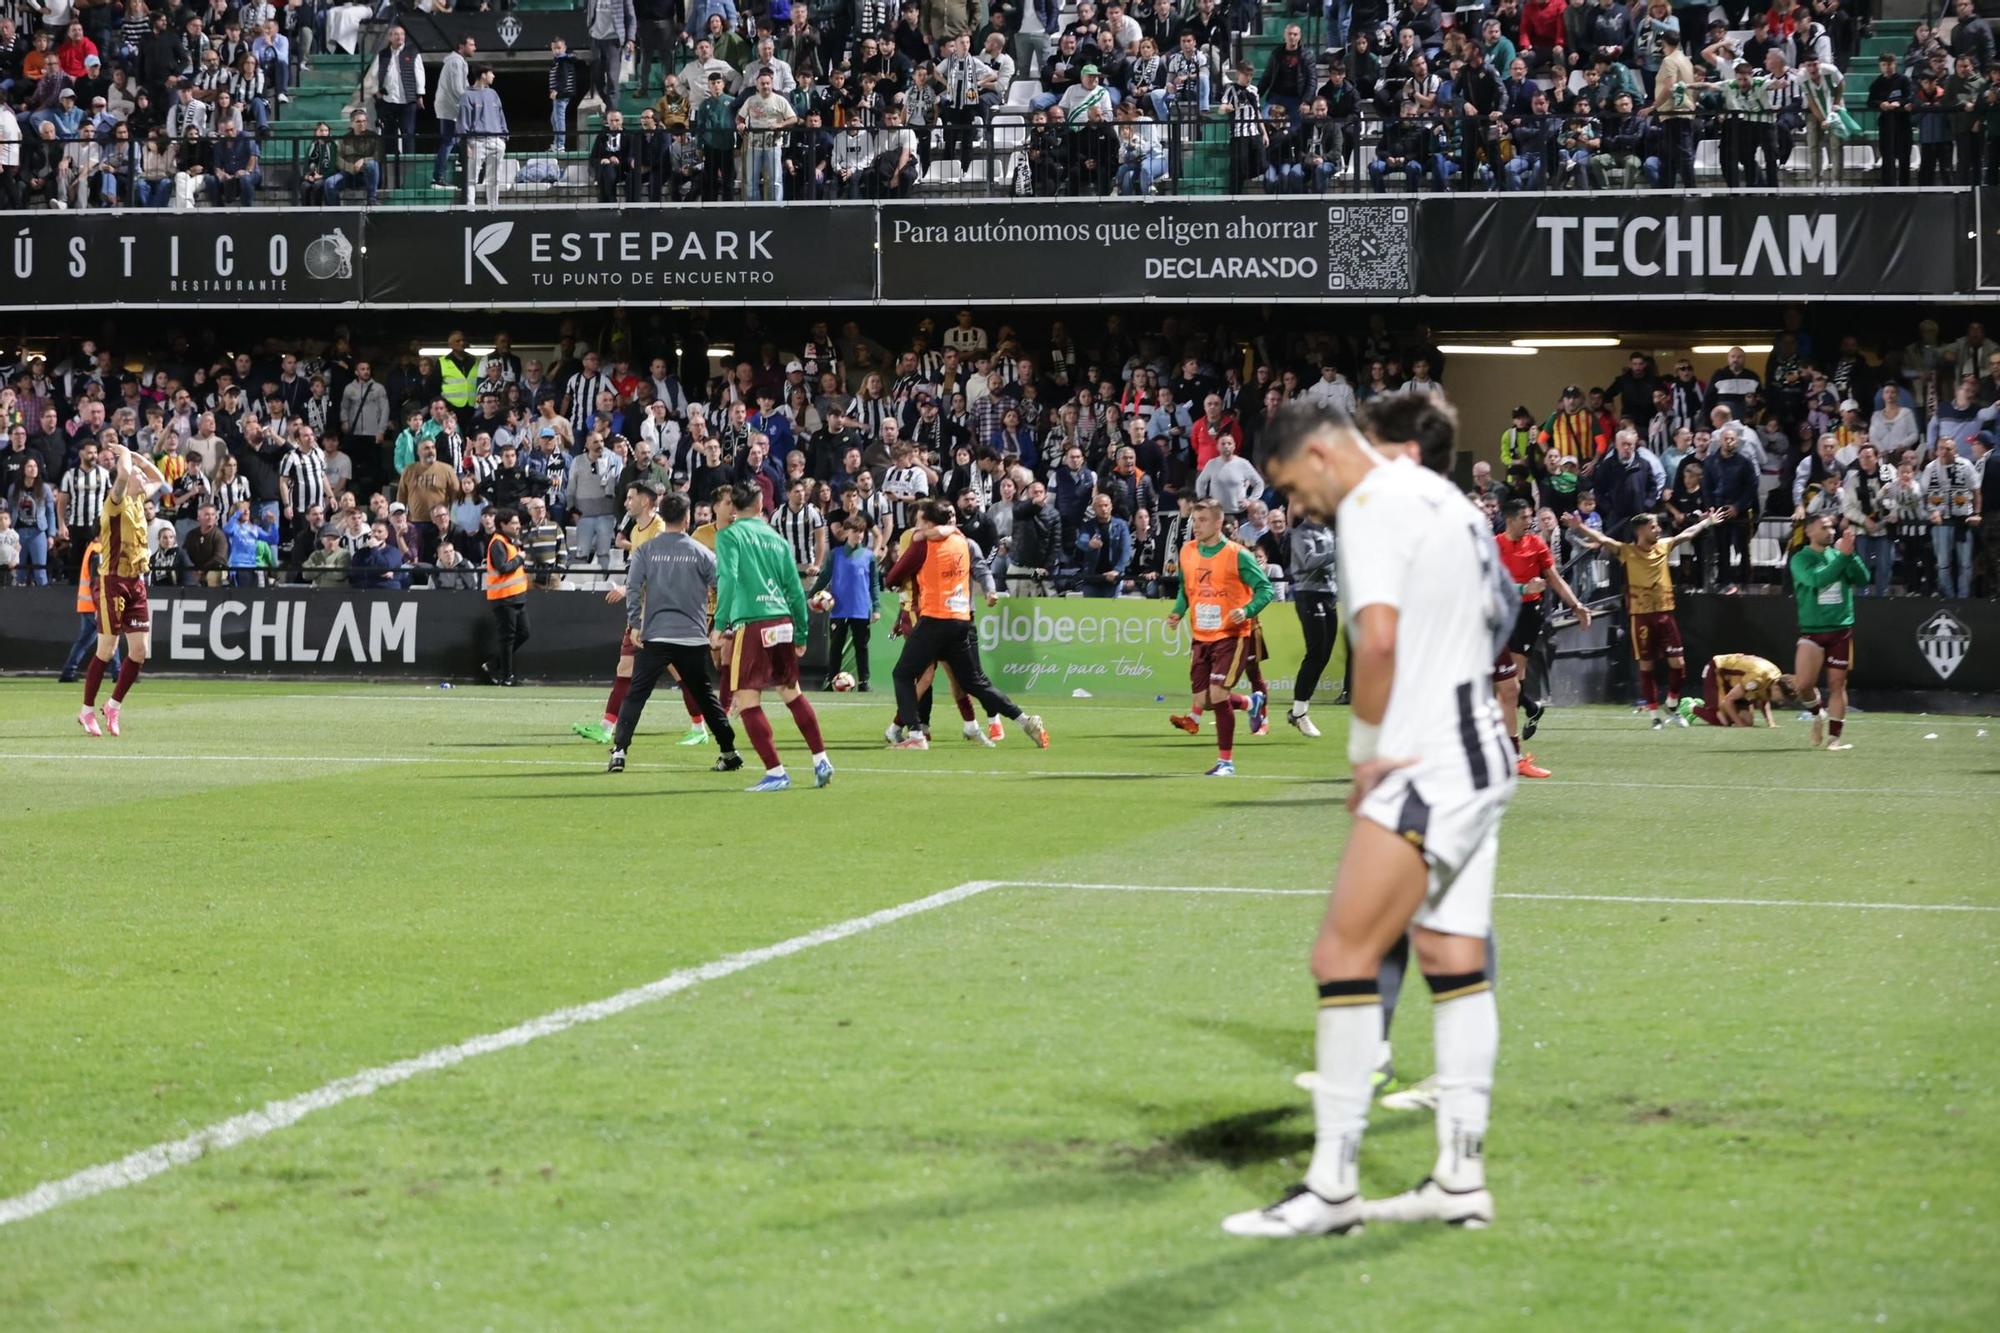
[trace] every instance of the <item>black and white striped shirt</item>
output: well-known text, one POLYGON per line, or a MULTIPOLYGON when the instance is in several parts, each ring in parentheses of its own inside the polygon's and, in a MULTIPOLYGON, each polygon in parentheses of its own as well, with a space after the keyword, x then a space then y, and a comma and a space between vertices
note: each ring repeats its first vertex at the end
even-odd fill
POLYGON ((279 467, 280 477, 289 480, 292 505, 296 513, 303 514, 305 510, 324 503, 327 492, 324 454, 316 445, 308 450, 293 449, 280 460, 279 467))
POLYGON ((253 67, 251 73, 247 76, 239 70, 233 71, 227 86, 238 106, 248 106, 253 99, 260 98, 264 95, 264 78, 260 70, 253 67))
POLYGON ((66 523, 72 528, 95 527, 99 525, 104 504, 113 481, 113 474, 100 465, 89 468, 78 467, 65 474, 58 489, 65 498, 66 523))
POLYGON ((881 423, 890 410, 888 400, 880 397, 868 398, 857 395, 852 400, 847 411, 847 416, 858 425, 864 436, 872 439, 879 436, 881 423))
POLYGON ((872 529, 879 528, 890 509, 890 500, 880 492, 872 491, 866 495, 858 497, 856 506, 858 511, 867 521, 872 529))
POLYGON ((614 390, 610 376, 602 371, 593 376, 578 370, 572 374, 566 384, 565 393, 570 406, 569 419, 578 439, 587 433, 599 393, 614 390))
POLYGON ((224 519, 233 514, 238 501, 248 501, 250 497, 250 487, 247 478, 238 476, 226 482, 217 481, 212 488, 215 503, 219 513, 224 519))
POLYGON ((914 526, 918 504, 929 494, 929 480, 927 472, 922 467, 913 466, 904 468, 891 467, 885 475, 883 490, 885 494, 900 491, 913 493, 920 498, 916 501, 894 501, 894 527, 899 532, 914 526))
POLYGON ((770 519, 771 524, 785 537, 793 552, 795 564, 801 568, 818 563, 818 547, 816 535, 825 529, 826 523, 820 511, 810 503, 795 511, 787 503, 779 506, 770 519))
POLYGON ((237 81, 234 71, 224 65, 218 65, 211 67, 203 67, 194 76, 192 81, 196 91, 211 92, 229 91, 234 93, 234 85, 237 81))
POLYGON ((501 466, 499 458, 490 454, 484 455, 470 454, 464 461, 462 471, 475 478, 482 488, 501 466))
POLYGON ((1224 88, 1219 101, 1231 111, 1231 133, 1233 138, 1252 138, 1261 136, 1263 132, 1264 113, 1258 90, 1253 86, 1230 83, 1224 88))

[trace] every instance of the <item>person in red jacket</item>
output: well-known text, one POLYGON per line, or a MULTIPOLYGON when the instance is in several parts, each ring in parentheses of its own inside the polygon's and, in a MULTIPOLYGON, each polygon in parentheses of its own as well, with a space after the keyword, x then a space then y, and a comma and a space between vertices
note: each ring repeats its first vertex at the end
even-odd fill
POLYGON ((1204 415, 1195 422, 1190 434, 1190 441, 1195 453, 1195 469, 1197 473, 1219 455, 1219 440, 1225 437, 1233 438, 1239 455, 1243 451, 1244 439, 1241 427, 1234 416, 1225 412, 1219 395, 1211 393, 1204 399, 1204 415))
POLYGON ((1529 0, 1522 12, 1520 27, 1520 53, 1532 70, 1553 65, 1560 68, 1565 66, 1565 0, 1529 0))
POLYGON ((56 52, 62 71, 73 80, 82 80, 86 75, 86 60, 101 55, 97 45, 86 35, 81 22, 71 22, 67 27, 64 40, 58 47, 56 52))

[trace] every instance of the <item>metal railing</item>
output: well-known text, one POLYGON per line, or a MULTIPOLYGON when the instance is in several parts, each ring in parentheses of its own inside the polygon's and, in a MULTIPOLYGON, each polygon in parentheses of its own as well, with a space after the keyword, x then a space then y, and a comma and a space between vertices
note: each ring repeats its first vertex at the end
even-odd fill
POLYGON ((1061 108, 985 108, 965 122, 892 127, 676 130, 626 122, 621 152, 606 154, 600 129, 577 135, 573 147, 555 146, 547 125, 505 136, 373 133, 361 146, 298 122, 274 124, 255 142, 255 169, 241 177, 221 166, 243 151, 222 139, 170 144, 165 158, 137 143, 118 143, 100 166, 88 159, 38 173, 30 145, 19 178, 30 203, 63 200, 69 207, 178 207, 279 202, 318 205, 555 204, 919 198, 1074 198, 1151 195, 1186 197, 1471 190, 1887 187, 2000 179, 2000 161, 1946 140, 1944 114, 1879 118, 1880 128, 1843 136, 1719 113, 1697 116, 1682 129, 1650 122, 1623 130, 1576 118, 1530 121, 1504 116, 1475 130, 1456 116, 1434 113, 1383 122, 1372 111, 1344 119, 1277 113, 1249 122, 1159 94, 1147 98, 1146 116, 1117 113, 1069 124, 1061 108))

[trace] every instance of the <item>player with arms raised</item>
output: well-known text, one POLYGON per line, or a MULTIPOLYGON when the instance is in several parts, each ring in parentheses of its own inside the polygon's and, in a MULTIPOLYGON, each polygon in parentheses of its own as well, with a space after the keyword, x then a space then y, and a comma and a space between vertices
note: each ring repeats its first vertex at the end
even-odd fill
POLYGON ((1500 1029, 1486 961, 1499 823, 1514 788, 1513 758, 1489 682, 1495 653, 1514 617, 1515 589, 1500 573, 1490 526, 1449 481, 1406 460, 1390 461, 1365 442, 1344 415, 1301 403, 1283 408, 1265 429, 1261 470, 1305 517, 1336 518, 1340 586, 1349 603, 1354 660, 1349 751, 1354 821, 1310 959, 1319 992, 1314 1099, 1317 1140, 1304 1182, 1268 1207, 1229 1216, 1223 1229, 1243 1236, 1290 1237, 1350 1232, 1367 1221, 1438 1220, 1477 1228, 1493 1220, 1482 1157, 1500 1029), (1436 1165, 1416 1190, 1365 1205, 1359 1195, 1358 1163, 1383 1028, 1378 973, 1384 954, 1407 929, 1433 995, 1438 1092, 1436 1165))
POLYGON ((1723 511, 1717 508, 1675 536, 1662 540, 1659 520, 1653 513, 1641 513, 1634 521, 1634 540, 1630 543, 1618 542, 1583 523, 1573 512, 1564 516, 1565 525, 1582 539, 1618 559, 1625 570, 1633 652, 1638 665, 1643 697, 1655 731, 1665 727, 1660 708, 1659 660, 1663 655, 1667 662, 1666 705, 1682 726, 1688 725, 1686 715, 1678 711, 1685 677, 1684 645, 1675 615, 1675 597, 1668 557, 1675 546, 1690 541, 1723 519, 1723 511))
POLYGON ((1190 525, 1191 537, 1178 552, 1182 584, 1166 623, 1172 628, 1188 617, 1192 639, 1190 679, 1194 710, 1214 709, 1218 760, 1205 774, 1211 777, 1234 777, 1233 749, 1236 703, 1232 687, 1258 649, 1254 619, 1273 598, 1273 588, 1260 560, 1253 553, 1222 535, 1222 512, 1216 501, 1205 499, 1194 505, 1190 525))
POLYGON ((1829 751, 1853 749, 1842 737, 1847 709, 1847 681, 1853 655, 1854 587, 1868 585, 1872 576, 1855 553, 1855 530, 1850 526, 1835 539, 1833 517, 1822 514, 1806 520, 1804 545, 1791 556, 1790 566, 1799 623, 1794 676, 1797 688, 1812 716, 1811 741, 1816 748, 1830 736, 1829 751), (1827 683, 1824 697, 1818 687, 1823 668, 1827 683))
POLYGON ((103 447, 114 476, 100 516, 95 598, 99 630, 95 650, 86 670, 83 703, 77 719, 87 735, 102 736, 97 717, 97 694, 122 634, 127 655, 117 674, 110 702, 103 706, 104 727, 114 738, 121 735, 121 707, 150 653, 150 618, 146 579, 149 567, 148 527, 145 500, 168 483, 151 461, 120 445, 103 447))

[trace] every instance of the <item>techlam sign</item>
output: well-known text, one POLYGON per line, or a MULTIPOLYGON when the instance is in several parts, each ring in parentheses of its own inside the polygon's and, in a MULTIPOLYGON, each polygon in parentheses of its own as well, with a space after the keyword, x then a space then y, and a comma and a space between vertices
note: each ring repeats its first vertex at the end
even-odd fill
POLYGON ((358 260, 361 230, 359 217, 335 213, 247 212, 231 210, 200 214, 149 213, 20 215, 9 231, 5 273, 9 281, 0 302, 8 306, 181 304, 193 298, 223 304, 315 305, 356 303, 360 295, 358 260))
POLYGON ((513 306, 589 301, 651 301, 869 299, 874 289, 873 214, 867 207, 785 211, 766 205, 660 208, 490 211, 440 226, 434 214, 388 211, 369 214, 367 228, 371 255, 394 255, 397 262, 366 264, 365 285, 369 302, 412 305, 451 305, 467 301, 513 306))
POLYGON ((1755 218, 1747 236, 1725 236, 1725 219, 1719 216, 1691 217, 1546 216, 1535 219, 1535 227, 1545 235, 1550 276, 1559 279, 1571 276, 1571 256, 1579 256, 1574 275, 1589 278, 1709 277, 1754 279, 1761 275, 1780 279, 1835 278, 1839 272, 1837 216, 1795 214, 1784 219, 1755 218))
POLYGON ((1691 295, 1785 298, 1939 295, 1963 290, 1967 260, 1956 220, 1969 209, 1969 198, 1934 192, 1738 192, 1689 195, 1658 193, 1456 195, 1421 201, 1420 291, 1432 296, 1456 299, 1594 295, 1675 299, 1691 295))
POLYGON ((209 592, 177 591, 169 598, 156 595, 153 610, 154 649, 173 667, 270 671, 294 667, 349 669, 414 664, 418 659, 419 601, 317 596, 310 591, 268 593, 252 598, 231 598, 223 589, 209 592))

